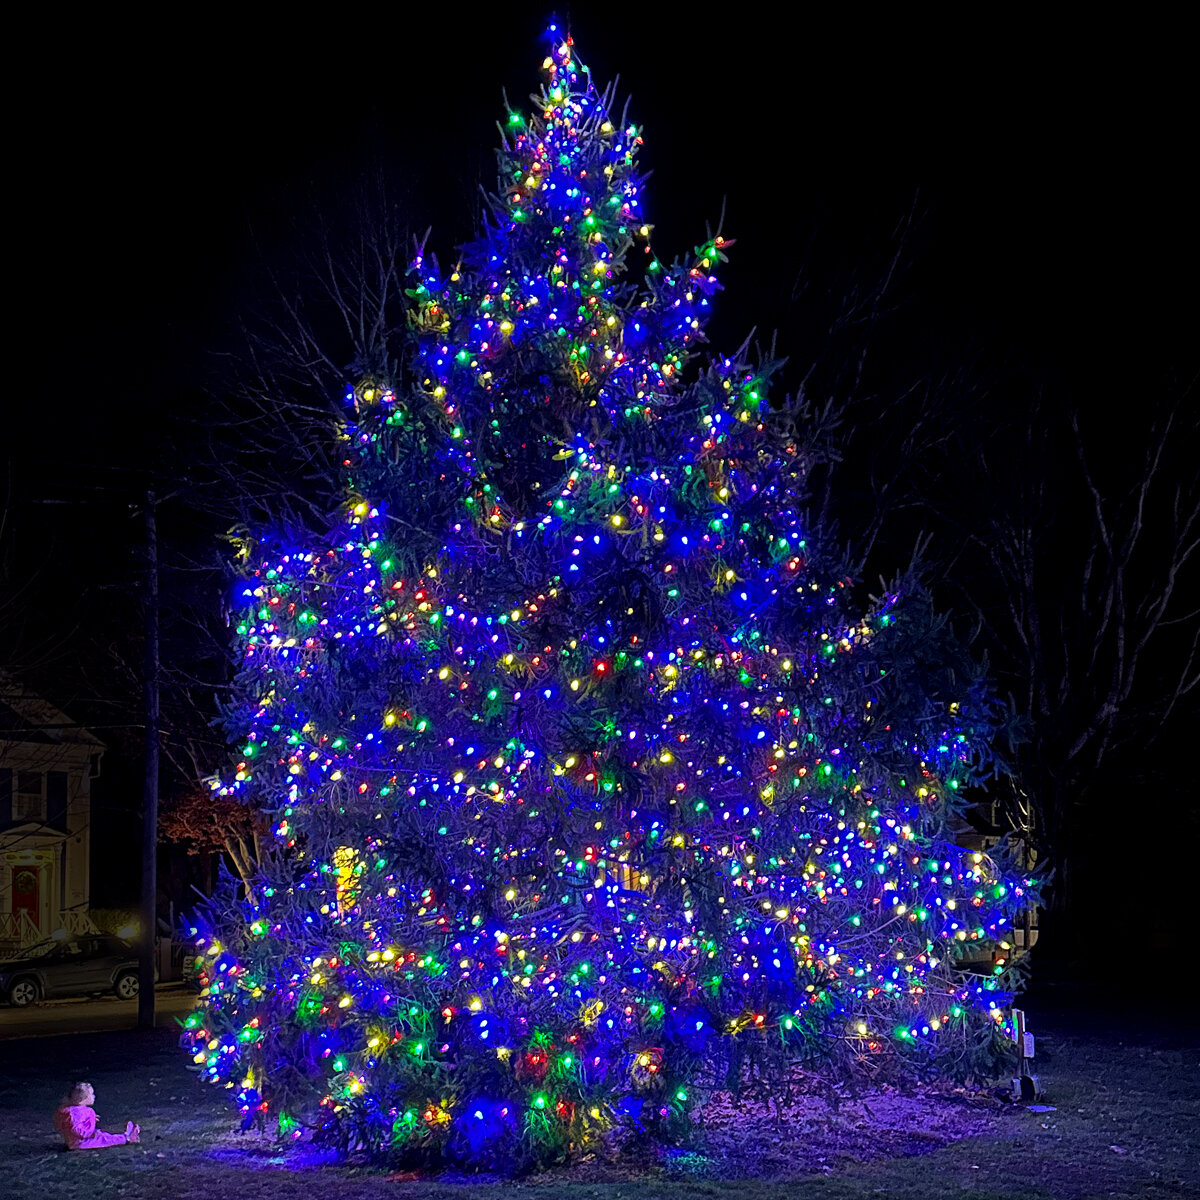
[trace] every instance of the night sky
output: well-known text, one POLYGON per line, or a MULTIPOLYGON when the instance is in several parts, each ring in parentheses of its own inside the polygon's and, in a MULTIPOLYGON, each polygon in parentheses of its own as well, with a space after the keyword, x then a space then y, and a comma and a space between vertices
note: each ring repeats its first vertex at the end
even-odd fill
MULTIPOLYGON (((645 205, 662 258, 689 252, 725 207, 724 234, 736 238, 712 337, 724 348, 787 324, 788 300, 805 265, 816 288, 871 256, 914 202, 923 215, 907 285, 913 358, 952 356, 969 346, 995 364, 1008 389, 1046 388, 1055 403, 1079 402, 1115 428, 1137 418, 1139 392, 1153 373, 1195 362, 1200 254, 1194 215, 1195 99, 1189 92, 1182 29, 1050 25, 1003 9, 915 24, 912 11, 832 18, 798 8, 781 18, 749 5, 706 19, 697 5, 581 6, 570 20, 578 51, 601 85, 616 76, 646 139, 640 165, 653 173, 645 205)), ((30 64, 25 99, 10 114, 11 197, 20 211, 8 224, 19 284, 9 301, 20 310, 9 350, 23 384, 4 406, 18 571, 42 571, 41 613, 85 625, 95 583, 120 578, 131 526, 119 490, 138 480, 173 406, 187 404, 258 266, 254 244, 270 249, 285 237, 283 214, 310 196, 333 197, 376 159, 402 184, 414 231, 434 226, 429 245, 445 260, 471 235, 480 185, 492 186, 496 121, 538 85, 548 9, 516 5, 411 16, 404 5, 383 16, 322 10, 320 24, 287 13, 274 24, 175 9, 159 28, 108 12, 61 18, 51 58, 30 64), (101 494, 94 487, 117 488, 112 505, 37 507, 25 501, 101 494)))
MULTIPOLYGON (((1170 30, 953 23, 916 26, 904 12, 878 18, 767 17, 760 9, 705 22, 686 6, 650 4, 618 19, 591 5, 571 21, 579 52, 602 83, 619 74, 632 119, 646 127, 643 166, 653 171, 647 205, 662 256, 690 249, 727 201, 726 234, 738 238, 718 331, 738 340, 752 326, 770 330, 810 247, 847 262, 914 202, 927 212, 918 284, 932 338, 972 336, 1035 377, 1046 371, 1089 387, 1118 373, 1127 380, 1195 334, 1198 243, 1186 177, 1194 163, 1195 104, 1172 58, 1183 46, 1170 30)), ((28 315, 42 360, 31 364, 56 403, 23 405, 48 462, 101 443, 122 449, 130 420, 159 410, 237 293, 236 281, 249 262, 248 228, 271 239, 269 210, 316 187, 326 193, 381 153, 410 184, 414 228, 434 227, 431 244, 445 254, 469 234, 479 183, 490 185, 502 88, 517 103, 537 84, 547 10, 517 4, 514 16, 408 16, 296 26, 187 24, 156 33, 98 18, 69 32, 56 69, 17 125, 21 182, 16 254, 29 259, 28 315)))

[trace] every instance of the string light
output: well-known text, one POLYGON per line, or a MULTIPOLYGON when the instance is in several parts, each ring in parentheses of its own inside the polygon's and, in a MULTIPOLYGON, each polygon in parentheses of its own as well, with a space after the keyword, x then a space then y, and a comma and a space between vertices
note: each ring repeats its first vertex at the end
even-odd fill
POLYGON ((939 840, 953 795, 988 768, 993 706, 980 680, 951 699, 928 692, 914 658, 931 626, 921 594, 888 594, 867 614, 852 612, 847 582, 822 559, 801 514, 804 455, 768 400, 770 364, 700 352, 727 240, 713 235, 684 263, 658 261, 641 211, 640 130, 620 122, 563 35, 555 29, 535 110, 507 115, 493 220, 481 245, 445 276, 421 257, 411 267, 411 389, 372 377, 349 390, 346 505, 325 535, 302 547, 265 535, 243 548, 236 606, 243 659, 227 727, 239 752, 213 788, 267 813, 276 843, 253 895, 196 930, 204 989, 183 1038, 200 1077, 235 1090, 245 1123, 271 1120, 285 1137, 313 1129, 390 1154, 433 1153, 480 1163, 554 1157, 584 1148, 615 1122, 662 1134, 687 1121, 696 1091, 747 1040, 780 1063, 821 1056, 846 1075, 977 1067, 1002 1043, 1014 919, 1037 898, 1035 885, 988 856, 939 840))

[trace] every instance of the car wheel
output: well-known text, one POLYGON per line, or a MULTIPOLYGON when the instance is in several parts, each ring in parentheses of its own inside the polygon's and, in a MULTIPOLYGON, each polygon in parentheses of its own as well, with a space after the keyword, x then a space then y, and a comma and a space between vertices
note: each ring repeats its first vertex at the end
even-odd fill
POLYGON ((14 1007, 21 1008, 25 1007, 36 1002, 39 997, 39 990, 36 981, 31 978, 20 978, 13 983, 9 991, 9 1001, 14 1007))
POLYGON ((116 980, 113 990, 118 998, 124 1000, 130 1000, 136 998, 139 993, 139 980, 137 974, 132 972, 123 972, 116 980))

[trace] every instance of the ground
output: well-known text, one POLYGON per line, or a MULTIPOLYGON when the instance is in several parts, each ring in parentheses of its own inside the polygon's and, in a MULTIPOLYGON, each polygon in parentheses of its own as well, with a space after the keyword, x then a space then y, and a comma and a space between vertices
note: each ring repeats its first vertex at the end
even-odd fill
MULTIPOLYGON (((138 1000, 121 1001, 111 994, 102 996, 53 999, 20 1010, 0 1003, 0 1041, 61 1033, 89 1033, 129 1029, 137 1024, 138 1000)), ((177 1029, 176 1018, 185 1015, 193 1005, 194 995, 181 983, 158 984, 156 991, 156 1024, 171 1029, 177 1029)), ((0 1053, 0 1064, 5 1063, 4 1055, 0 1053)))
POLYGON ((1100 1018, 1061 1008, 1031 1014, 1031 1026, 1039 1034, 1037 1067, 1047 1087, 1046 1112, 956 1092, 920 1098, 883 1093, 830 1110, 823 1101, 805 1097, 779 1113, 765 1102, 713 1103, 696 1149, 659 1154, 646 1162, 593 1161, 515 1181, 477 1177, 425 1178, 283 1154, 268 1140, 236 1133, 225 1094, 196 1083, 170 1031, 96 1033, 8 1040, 0 1055, 0 1195, 53 1197, 59 1200, 258 1200, 464 1200, 736 1200, 750 1187, 755 1200, 848 1200, 860 1197, 893 1197, 899 1200, 1068 1200, 1112 1196, 1149 1200, 1200 1194, 1200 1028, 1174 1027, 1130 1015, 1100 1018), (143 1125, 142 1145, 71 1154, 57 1148, 49 1118, 64 1088, 78 1078, 94 1082, 103 1127, 119 1130, 130 1117, 143 1125))

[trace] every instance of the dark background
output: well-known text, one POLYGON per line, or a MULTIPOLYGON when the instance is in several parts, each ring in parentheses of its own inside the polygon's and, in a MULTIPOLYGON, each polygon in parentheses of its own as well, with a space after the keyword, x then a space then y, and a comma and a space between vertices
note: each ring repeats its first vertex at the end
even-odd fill
MULTIPOLYGON (((832 18, 799 10, 779 18, 751 5, 710 19, 698 7, 666 4, 580 10, 570 21, 579 53, 601 85, 616 77, 645 136, 646 209, 660 257, 688 253, 725 208, 724 234, 737 238, 711 334, 717 346, 736 347, 750 331, 794 333, 796 281, 834 290, 851 269, 877 258, 896 222, 913 208, 922 215, 906 285, 905 337, 889 348, 898 365, 982 355, 1000 380, 993 403, 1016 403, 1041 388, 1051 404, 1076 404, 1110 430, 1113 452, 1139 417, 1139 399, 1150 378, 1196 354, 1198 242, 1194 217, 1195 104, 1187 85, 1181 27, 1050 22, 1002 10, 921 20, 910 12, 832 18)), ((255 277, 289 237, 288 213, 314 197, 333 205, 370 164, 381 164, 412 218, 444 260, 471 234, 491 172, 504 90, 516 105, 538 84, 546 10, 445 7, 444 15, 323 11, 319 23, 282 13, 270 22, 190 8, 145 21, 108 14, 68 15, 25 47, 22 98, 9 114, 11 282, 9 355, 18 383, 3 406, 13 580, 29 588, 23 636, 56 700, 70 704, 82 646, 137 618, 130 591, 141 527, 131 510, 172 416, 191 403, 255 277)), ((86 714, 112 749, 96 794, 93 904, 135 901, 139 732, 92 703, 86 714)), ((92 682, 116 667, 89 650, 92 682)))

